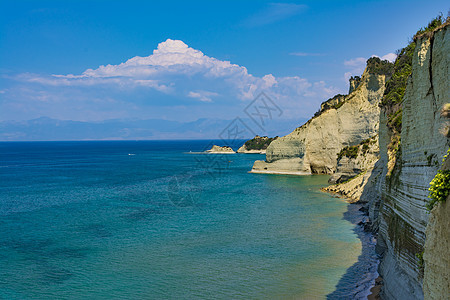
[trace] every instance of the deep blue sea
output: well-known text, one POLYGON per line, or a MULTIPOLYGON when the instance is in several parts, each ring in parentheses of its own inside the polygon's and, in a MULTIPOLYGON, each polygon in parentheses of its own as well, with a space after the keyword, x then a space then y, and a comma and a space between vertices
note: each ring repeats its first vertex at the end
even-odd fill
POLYGON ((328 176, 291 176, 254 174, 248 173, 254 161, 265 157, 258 154, 238 154, 218 155, 197 153, 210 146, 211 141, 88 141, 84 142, 0 142, 0 298, 5 299, 278 299, 320 299, 333 292, 338 284, 341 290, 353 290, 358 275, 347 270, 357 261, 362 247, 353 223, 343 218, 349 206, 343 200, 321 192, 319 188, 327 185, 328 176))

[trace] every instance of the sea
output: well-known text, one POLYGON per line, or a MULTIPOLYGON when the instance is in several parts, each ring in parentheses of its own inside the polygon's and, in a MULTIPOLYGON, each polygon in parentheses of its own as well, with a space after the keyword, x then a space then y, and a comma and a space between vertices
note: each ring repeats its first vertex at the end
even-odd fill
POLYGON ((266 157, 260 154, 204 154, 204 150, 227 141, 82 141, 48 142, 0 142, 0 299, 327 299, 364 299, 376 275, 376 257, 371 254, 375 241, 357 225, 365 218, 357 205, 350 205, 341 199, 320 191, 327 183, 328 175, 300 176, 257 174, 249 173, 254 161, 266 157))

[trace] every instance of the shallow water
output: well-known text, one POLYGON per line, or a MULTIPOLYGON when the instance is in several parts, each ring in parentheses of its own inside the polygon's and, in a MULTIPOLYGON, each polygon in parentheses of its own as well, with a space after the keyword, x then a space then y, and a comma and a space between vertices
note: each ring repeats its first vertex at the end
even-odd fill
POLYGON ((293 176, 248 174, 254 160, 265 158, 257 154, 240 154, 221 156, 198 154, 210 141, 122 141, 118 142, 52 142, 0 143, 0 299, 87 298, 104 299, 117 298, 145 299, 152 298, 324 298, 335 290, 336 285, 361 252, 361 243, 354 230, 354 225, 342 217, 348 204, 318 190, 327 183, 328 176, 293 176))

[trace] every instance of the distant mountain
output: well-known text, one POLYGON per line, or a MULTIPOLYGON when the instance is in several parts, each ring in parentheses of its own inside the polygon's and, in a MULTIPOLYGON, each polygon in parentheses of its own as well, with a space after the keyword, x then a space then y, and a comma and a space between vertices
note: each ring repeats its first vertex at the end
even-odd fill
MULTIPOLYGON (((189 122, 181 122, 158 119, 136 120, 115 119, 96 122, 90 122, 63 120, 59 120, 46 117, 43 117, 26 121, 4 121, 0 122, 0 141, 39 141, 72 140, 123 140, 168 139, 217 139, 222 131, 233 121, 228 120, 204 118, 189 122)), ((252 130, 244 138, 252 138, 255 134, 266 135, 286 134, 305 120, 282 120, 270 122, 266 131, 258 130, 251 120, 247 119, 241 119, 252 130)))

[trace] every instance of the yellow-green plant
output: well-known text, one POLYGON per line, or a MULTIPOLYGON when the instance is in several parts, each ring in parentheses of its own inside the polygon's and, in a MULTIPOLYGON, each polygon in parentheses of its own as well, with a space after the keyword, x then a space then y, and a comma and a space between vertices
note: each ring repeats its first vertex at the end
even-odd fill
POLYGON ((444 202, 450 193, 450 170, 439 170, 434 179, 430 182, 429 195, 430 201, 425 205, 430 212, 434 205, 438 202, 444 202))

